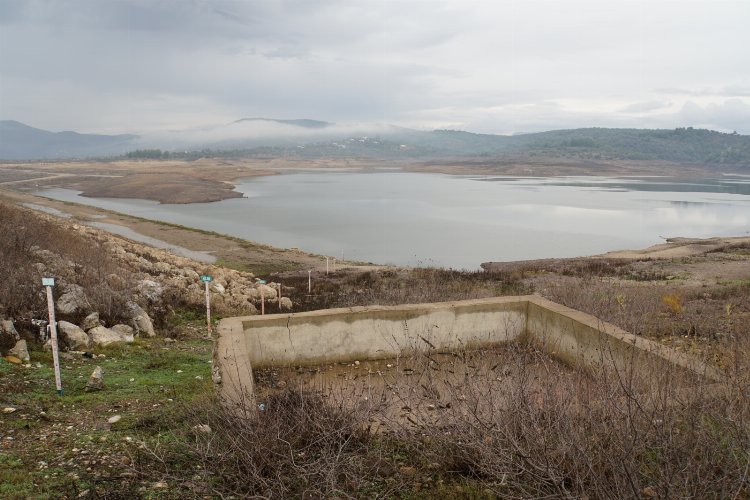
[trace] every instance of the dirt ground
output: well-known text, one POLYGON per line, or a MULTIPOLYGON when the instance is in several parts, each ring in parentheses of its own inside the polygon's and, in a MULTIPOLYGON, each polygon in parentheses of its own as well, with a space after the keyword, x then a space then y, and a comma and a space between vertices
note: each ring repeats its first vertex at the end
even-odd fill
POLYGON ((332 400, 345 401, 354 409, 366 407, 368 413, 379 415, 370 422, 371 429, 375 428, 385 431, 406 427, 440 426, 452 423, 457 413, 464 416, 477 411, 488 412, 500 407, 507 408, 513 392, 521 385, 540 398, 545 391, 554 390, 547 381, 556 380, 554 385, 585 386, 596 382, 586 374, 560 363, 550 356, 527 345, 509 344, 491 349, 464 351, 457 353, 428 353, 391 359, 357 361, 317 366, 268 368, 254 370, 258 402, 266 401, 274 394, 287 389, 317 392, 332 400))
POLYGON ((153 160, 81 161, 32 163, 0 163, 0 186, 24 192, 30 192, 57 187, 76 189, 83 192, 83 196, 145 199, 171 204, 202 203, 240 197, 241 193, 235 191, 233 182, 240 179, 298 170, 353 170, 379 167, 392 168, 402 167, 400 162, 348 159, 305 160, 293 159, 222 159, 206 158, 192 161, 178 160, 153 160))

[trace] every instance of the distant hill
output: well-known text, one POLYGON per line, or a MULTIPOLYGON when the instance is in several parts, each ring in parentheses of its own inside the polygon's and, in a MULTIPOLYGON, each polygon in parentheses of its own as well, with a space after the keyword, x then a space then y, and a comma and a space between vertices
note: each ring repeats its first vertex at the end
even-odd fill
POLYGON ((81 158, 97 156, 110 156, 122 154, 132 148, 132 144, 138 136, 128 134, 116 135, 83 134, 67 131, 55 133, 32 127, 13 120, 2 120, 0 124, 0 159, 11 160, 21 160, 67 158, 81 158))
POLYGON ((597 160, 642 160, 750 168, 750 136, 692 128, 664 129, 630 129, 586 128, 504 136, 452 130, 423 131, 393 126, 372 127, 372 131, 365 135, 363 126, 356 130, 324 121, 304 119, 243 118, 224 126, 140 137, 133 135, 101 135, 66 132, 54 133, 34 128, 15 121, 0 121, 0 159, 10 160, 115 156, 129 154, 134 157, 157 150, 162 157, 170 155, 189 158, 208 154, 220 156, 264 156, 291 155, 304 158, 333 157, 408 158, 513 156, 597 160))

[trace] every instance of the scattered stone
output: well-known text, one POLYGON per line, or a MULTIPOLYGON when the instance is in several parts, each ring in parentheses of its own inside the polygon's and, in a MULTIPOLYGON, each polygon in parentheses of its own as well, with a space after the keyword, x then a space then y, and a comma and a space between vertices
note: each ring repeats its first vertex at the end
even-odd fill
POLYGON ((285 310, 290 310, 293 308, 293 304, 290 298, 286 297, 282 297, 281 300, 281 308, 285 310))
POLYGON ((211 433, 212 431, 211 427, 207 424, 200 424, 193 427, 195 431, 207 434, 211 433))
POLYGON ((8 414, 13 413, 17 411, 17 408, 13 407, 7 407, 3 408, 3 414, 8 414))
POLYGON ((151 319, 148 315, 141 307, 134 303, 130 303, 129 308, 131 316, 131 323, 137 333, 150 337, 154 337, 155 333, 151 319))
POLYGON ((164 340, 165 343, 175 343, 176 341, 177 340, 167 337, 164 340))
POLYGON ((4 358, 7 362, 11 363, 16 364, 22 364, 23 362, 18 358, 14 356, 7 356, 4 358))
POLYGON ((133 335, 127 336, 107 328, 100 326, 89 331, 91 342, 95 345, 100 346, 104 346, 120 342, 129 343, 134 341, 133 335))
POLYGON ((13 322, 10 320, 2 320, 0 323, 0 352, 4 351, 14 346, 20 339, 20 337, 14 326, 13 322))
POLYGON ((135 331, 131 326, 123 324, 118 324, 111 327, 110 329, 120 334, 124 337, 128 338, 130 337, 134 337, 135 331))
POLYGON ((224 294, 226 290, 224 286, 219 283, 214 283, 211 288, 216 292, 220 294, 224 294))
POLYGON ((17 342, 13 348, 8 351, 8 356, 13 356, 19 359, 23 362, 30 362, 30 357, 27 346, 26 340, 22 339, 17 342))
POLYGON ((658 497, 658 494, 656 490, 651 486, 646 486, 648 487, 643 488, 641 492, 644 497, 649 498, 654 498, 658 497))
POLYGON ((100 326, 103 326, 100 320, 98 312, 93 312, 86 317, 82 322, 80 326, 82 330, 87 331, 100 326))
MULTIPOLYGON (((146 279, 140 281, 139 286, 139 293, 145 298, 150 301, 154 302, 159 300, 161 296, 163 290, 161 284, 155 281, 146 279)), ((160 263, 156 263, 154 268, 158 271, 159 265, 160 263)))
POLYGON ((90 392, 103 390, 105 387, 102 368, 100 366, 96 366, 89 379, 85 387, 85 392, 90 392))
POLYGON ((153 488, 156 489, 167 489, 168 487, 168 483, 165 481, 161 481, 154 483, 153 488))
POLYGON ((287 382, 283 380, 281 380, 276 383, 276 387, 279 389, 283 389, 287 387, 287 382))
POLYGON ((64 287, 65 292, 56 300, 56 307, 57 311, 63 314, 73 314, 88 309, 89 304, 82 287, 74 284, 71 284, 64 287))
POLYGON ((199 380, 203 380, 203 377, 200 375, 198 375, 194 377, 196 378, 194 379, 199 380))
POLYGON ((277 291, 275 288, 265 284, 258 285, 258 289, 263 291, 264 299, 271 301, 277 299, 277 291))
POLYGON ((119 415, 114 415, 108 419, 108 423, 110 424, 114 424, 120 421, 122 417, 119 415))
POLYGON ((83 329, 72 323, 65 321, 59 321, 58 324, 59 339, 61 347, 71 350, 84 350, 90 347, 91 342, 89 337, 83 329))

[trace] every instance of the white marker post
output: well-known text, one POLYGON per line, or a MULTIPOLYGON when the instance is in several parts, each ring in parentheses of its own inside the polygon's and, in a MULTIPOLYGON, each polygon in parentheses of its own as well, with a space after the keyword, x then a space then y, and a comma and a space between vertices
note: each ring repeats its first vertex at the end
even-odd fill
POLYGON ((259 285, 262 285, 260 286, 261 306, 261 315, 265 315, 265 309, 264 305, 265 305, 264 293, 264 289, 263 285, 265 285, 267 281, 263 280, 258 280, 259 285))
POLYGON ((329 273, 329 257, 326 257, 326 275, 330 274, 329 273))
POLYGON ((63 391, 61 382, 61 378, 59 358, 59 351, 57 333, 57 327, 55 317, 54 303, 52 289, 55 283, 54 278, 42 278, 42 284, 46 289, 46 293, 48 306, 50 337, 50 341, 52 349, 56 388, 58 396, 63 396, 63 391))
POLYGON ((308 270, 308 295, 312 294, 311 293, 311 276, 312 270, 308 270))
POLYGON ((332 267, 333 272, 335 273, 336 271, 336 258, 333 258, 332 267))
POLYGON ((208 275, 201 275, 200 277, 201 281, 203 281, 205 285, 206 312, 207 318, 207 326, 208 334, 211 335, 212 333, 212 329, 210 311, 210 298, 209 283, 213 280, 212 276, 208 275))
POLYGON ((281 301, 282 295, 282 284, 280 283, 278 283, 278 300, 279 310, 281 313, 282 309, 281 301))

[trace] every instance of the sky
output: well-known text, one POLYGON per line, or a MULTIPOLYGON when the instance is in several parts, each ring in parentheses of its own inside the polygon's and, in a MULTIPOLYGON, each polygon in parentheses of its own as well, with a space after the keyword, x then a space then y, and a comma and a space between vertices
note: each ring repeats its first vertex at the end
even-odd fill
POLYGON ((192 130, 229 123, 242 117, 311 118, 345 125, 390 124, 429 130, 444 127, 498 135, 582 127, 671 128, 689 126, 750 134, 750 1, 630 0, 565 1, 379 0, 67 0, 0 0, 0 119, 13 119, 42 129, 106 133, 142 133, 170 130, 192 130))

